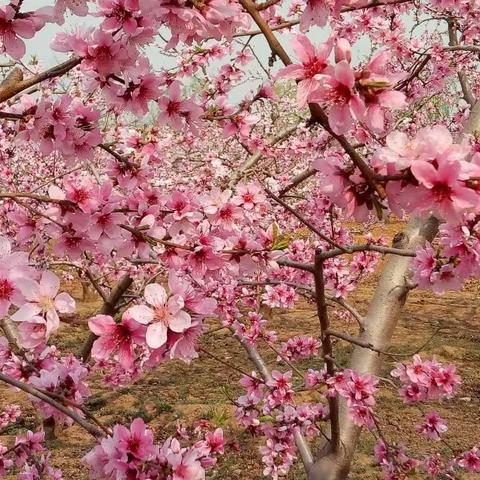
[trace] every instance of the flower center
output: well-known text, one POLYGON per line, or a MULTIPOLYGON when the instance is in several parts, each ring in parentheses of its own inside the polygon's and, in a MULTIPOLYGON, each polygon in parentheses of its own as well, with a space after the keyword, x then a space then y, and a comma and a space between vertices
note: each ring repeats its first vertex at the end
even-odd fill
POLYGON ((336 104, 345 104, 349 102, 352 96, 352 93, 349 87, 340 83, 333 88, 333 89, 326 93, 326 99, 336 104))
POLYGON ((38 303, 42 309, 42 310, 46 311, 55 309, 53 301, 50 297, 44 296, 43 296, 39 298, 38 303))
POLYGON ((439 203, 443 202, 447 200, 451 200, 452 189, 449 185, 442 183, 438 183, 433 186, 432 191, 433 196, 435 202, 439 203))
POLYGON ((162 322, 163 324, 168 326, 170 314, 168 308, 165 306, 161 307, 156 307, 155 310, 155 320, 159 322, 162 322))
POLYGON ((323 72, 327 65, 321 60, 317 58, 312 61, 304 66, 304 71, 305 77, 310 78, 311 78, 315 75, 323 72))
POLYGON ((8 279, 0 279, 0 299, 3 300, 10 300, 10 298, 14 290, 14 287, 8 279))

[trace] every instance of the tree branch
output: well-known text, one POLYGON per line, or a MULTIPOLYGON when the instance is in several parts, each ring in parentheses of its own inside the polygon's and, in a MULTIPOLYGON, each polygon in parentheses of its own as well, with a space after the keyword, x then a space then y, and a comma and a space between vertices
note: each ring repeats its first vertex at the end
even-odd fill
POLYGON ((288 192, 305 181, 306 180, 317 173, 317 169, 311 168, 305 170, 293 178, 291 183, 279 191, 279 195, 280 199, 282 197, 288 192))
POLYGON ((46 80, 61 76, 67 73, 81 63, 81 58, 77 57, 74 57, 64 62, 28 79, 9 83, 6 85, 0 85, 0 103, 4 102, 26 89, 31 87, 46 80))
MULTIPOLYGON (((329 376, 335 375, 335 366, 332 360, 332 345, 330 336, 326 333, 329 329, 329 321, 325 297, 325 291, 323 261, 320 250, 315 254, 315 265, 314 272, 315 288, 317 312, 320 324, 322 348, 322 356, 324 359, 329 376)), ((340 449, 340 437, 341 433, 339 419, 339 406, 338 397, 334 396, 328 398, 330 418, 331 434, 330 446, 332 454, 338 453, 340 449)))

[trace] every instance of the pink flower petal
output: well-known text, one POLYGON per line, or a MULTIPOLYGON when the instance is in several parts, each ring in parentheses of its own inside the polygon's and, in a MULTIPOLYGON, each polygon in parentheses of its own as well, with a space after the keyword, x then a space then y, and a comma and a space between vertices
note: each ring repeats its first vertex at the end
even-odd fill
POLYGON ((168 296, 164 288, 160 285, 156 283, 146 285, 144 294, 146 301, 151 305, 155 307, 160 307, 164 306, 167 301, 168 296))
POLYGON ((150 348, 155 349, 159 348, 165 344, 167 340, 167 328, 162 322, 157 322, 157 323, 149 325, 147 329, 146 338, 147 344, 150 348))
POLYGON ((126 313, 134 320, 141 324, 149 324, 154 318, 154 311, 146 305, 138 305, 129 308, 126 313))
POLYGON ((186 329, 191 326, 191 318, 189 314, 181 309, 175 316, 172 316, 169 322, 169 327, 172 331, 177 332, 182 332, 186 329))
POLYGON ((66 292, 63 292, 56 296, 54 302, 55 308, 61 313, 66 313, 66 314, 75 312, 76 306, 75 300, 66 292))

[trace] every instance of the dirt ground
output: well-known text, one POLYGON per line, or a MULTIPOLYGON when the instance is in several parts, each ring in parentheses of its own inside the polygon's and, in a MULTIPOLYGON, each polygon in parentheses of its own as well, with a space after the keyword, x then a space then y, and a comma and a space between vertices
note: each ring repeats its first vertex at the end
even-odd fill
MULTIPOLYGON (((232 407, 228 398, 238 396, 240 390, 236 382, 240 375, 220 365, 203 353, 190 365, 175 361, 161 366, 132 385, 114 392, 98 380, 92 385, 93 395, 89 402, 90 411, 108 425, 140 416, 146 420, 159 438, 167 438, 174 430, 177 419, 189 423, 206 418, 214 427, 219 426, 223 428, 228 439, 236 439, 238 448, 230 448, 209 475, 211 479, 254 480, 262 478, 261 465, 257 441, 236 425, 232 407)), ((440 360, 457 364, 463 383, 459 395, 435 407, 448 422, 449 429, 445 436, 446 443, 455 450, 463 450, 479 442, 480 406, 480 303, 479 298, 480 282, 470 282, 462 291, 439 296, 416 290, 411 293, 395 334, 392 353, 412 353, 441 328, 421 354, 427 356, 436 355, 440 360)), ((376 411, 385 426, 384 433, 391 440, 409 445, 416 454, 449 449, 446 445, 427 442, 415 432, 413 427, 422 416, 417 408, 403 406, 391 385, 385 384, 377 398, 378 404, 376 411)), ((57 439, 51 443, 54 464, 63 469, 65 480, 84 480, 88 478, 87 470, 80 465, 79 458, 92 447, 92 439, 77 426, 57 431, 57 439)), ((276 329, 282 339, 297 334, 318 335, 318 322, 312 305, 303 303, 293 311, 273 311, 271 327, 276 329)), ((202 338, 202 347, 227 361, 248 369, 252 368, 240 345, 224 331, 218 331, 202 338)), ((0 407, 9 403, 20 403, 25 410, 22 421, 8 429, 0 441, 7 445, 18 432, 37 427, 38 421, 33 410, 22 394, 0 386, 0 407)), ((357 458, 350 477, 353 480, 379 479, 379 471, 372 463, 373 436, 364 432, 359 446, 357 458)), ((87 334, 85 325, 63 325, 58 343, 64 351, 76 351, 87 334)), ((361 314, 365 312, 376 278, 372 278, 357 289, 349 300, 356 305, 361 314)), ((98 309, 99 300, 80 301, 81 290, 77 288, 72 292, 80 306, 81 315, 86 318, 98 309)), ((340 364, 347 365, 350 347, 342 342, 336 344, 336 358, 340 364)), ((299 467, 289 473, 288 480, 302 480, 306 477, 299 467)), ((354 325, 347 326, 337 318, 333 318, 335 329, 345 329, 355 332, 354 325)), ((300 363, 302 369, 319 367, 320 359, 300 363)), ((381 375, 387 378, 394 362, 387 358, 381 375)), ((275 364, 275 353, 265 350, 265 356, 271 366, 275 364)))

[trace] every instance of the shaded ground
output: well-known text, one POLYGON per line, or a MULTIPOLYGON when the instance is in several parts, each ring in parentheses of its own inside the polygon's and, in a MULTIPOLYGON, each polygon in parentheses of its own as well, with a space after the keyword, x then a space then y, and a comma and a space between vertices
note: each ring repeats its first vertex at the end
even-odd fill
MULTIPOLYGON (((178 419, 190 422, 207 418, 213 425, 224 428, 228 437, 237 439, 239 451, 230 450, 210 474, 210 479, 253 480, 262 478, 256 440, 236 426, 232 407, 227 397, 236 397, 239 391, 235 381, 240 375, 204 355, 190 365, 175 361, 162 366, 133 385, 115 392, 98 382, 93 387, 94 394, 90 402, 91 411, 108 424, 142 415, 160 438, 166 438, 173 432, 178 419)), ((412 291, 396 332, 392 352, 412 353, 442 327, 440 331, 423 351, 422 355, 435 355, 441 360, 457 364, 463 383, 460 395, 435 407, 448 422, 449 430, 445 436, 446 443, 454 449, 463 450, 479 442, 480 406, 480 379, 478 373, 480 362, 480 308, 479 295, 480 283, 469 283, 462 291, 438 297, 422 291, 412 291)), ((422 415, 416 407, 405 407, 396 395, 393 387, 386 384, 378 398, 379 404, 376 411, 382 420, 386 437, 408 445, 416 454, 448 449, 447 445, 427 443, 412 428, 422 415)), ((63 469, 65 480, 83 480, 88 478, 86 470, 79 467, 79 458, 91 448, 92 440, 76 426, 57 432, 58 440, 53 441, 54 463, 63 469)), ((318 335, 317 320, 312 306, 304 303, 294 311, 274 311, 271 323, 283 339, 296 334, 318 335)), ((251 367, 240 346, 223 330, 204 337, 202 347, 227 361, 247 369, 251 367)), ((371 455, 373 444, 373 437, 368 433, 362 435, 358 457, 351 475, 354 480, 379 478, 379 472, 372 464, 371 455)), ((25 409, 24 422, 9 429, 8 434, 12 435, 26 428, 34 428, 38 423, 33 410, 22 395, 0 386, 0 407, 9 402, 21 403, 25 409)), ((77 351, 86 334, 85 327, 66 325, 60 335, 60 346, 67 351, 77 351)), ((364 313, 376 279, 372 279, 357 290, 350 300, 364 313)), ((346 366, 350 347, 342 342, 336 344, 336 359, 346 366)), ((81 313, 86 317, 97 310, 98 300, 81 303, 81 313)), ((306 477, 298 467, 290 473, 288 480, 302 480, 306 477)), ((394 363, 388 358, 381 375, 386 378, 394 363)), ((268 350, 265 355, 270 365, 274 365, 276 355, 268 350)), ((307 368, 319 366, 320 360, 315 359, 300 366, 307 368)), ((334 318, 335 329, 340 330, 346 326, 334 318)), ((8 443, 9 438, 0 439, 8 443)), ((354 324, 349 328, 354 332, 354 324)), ((74 295, 80 295, 79 289, 74 295)))

